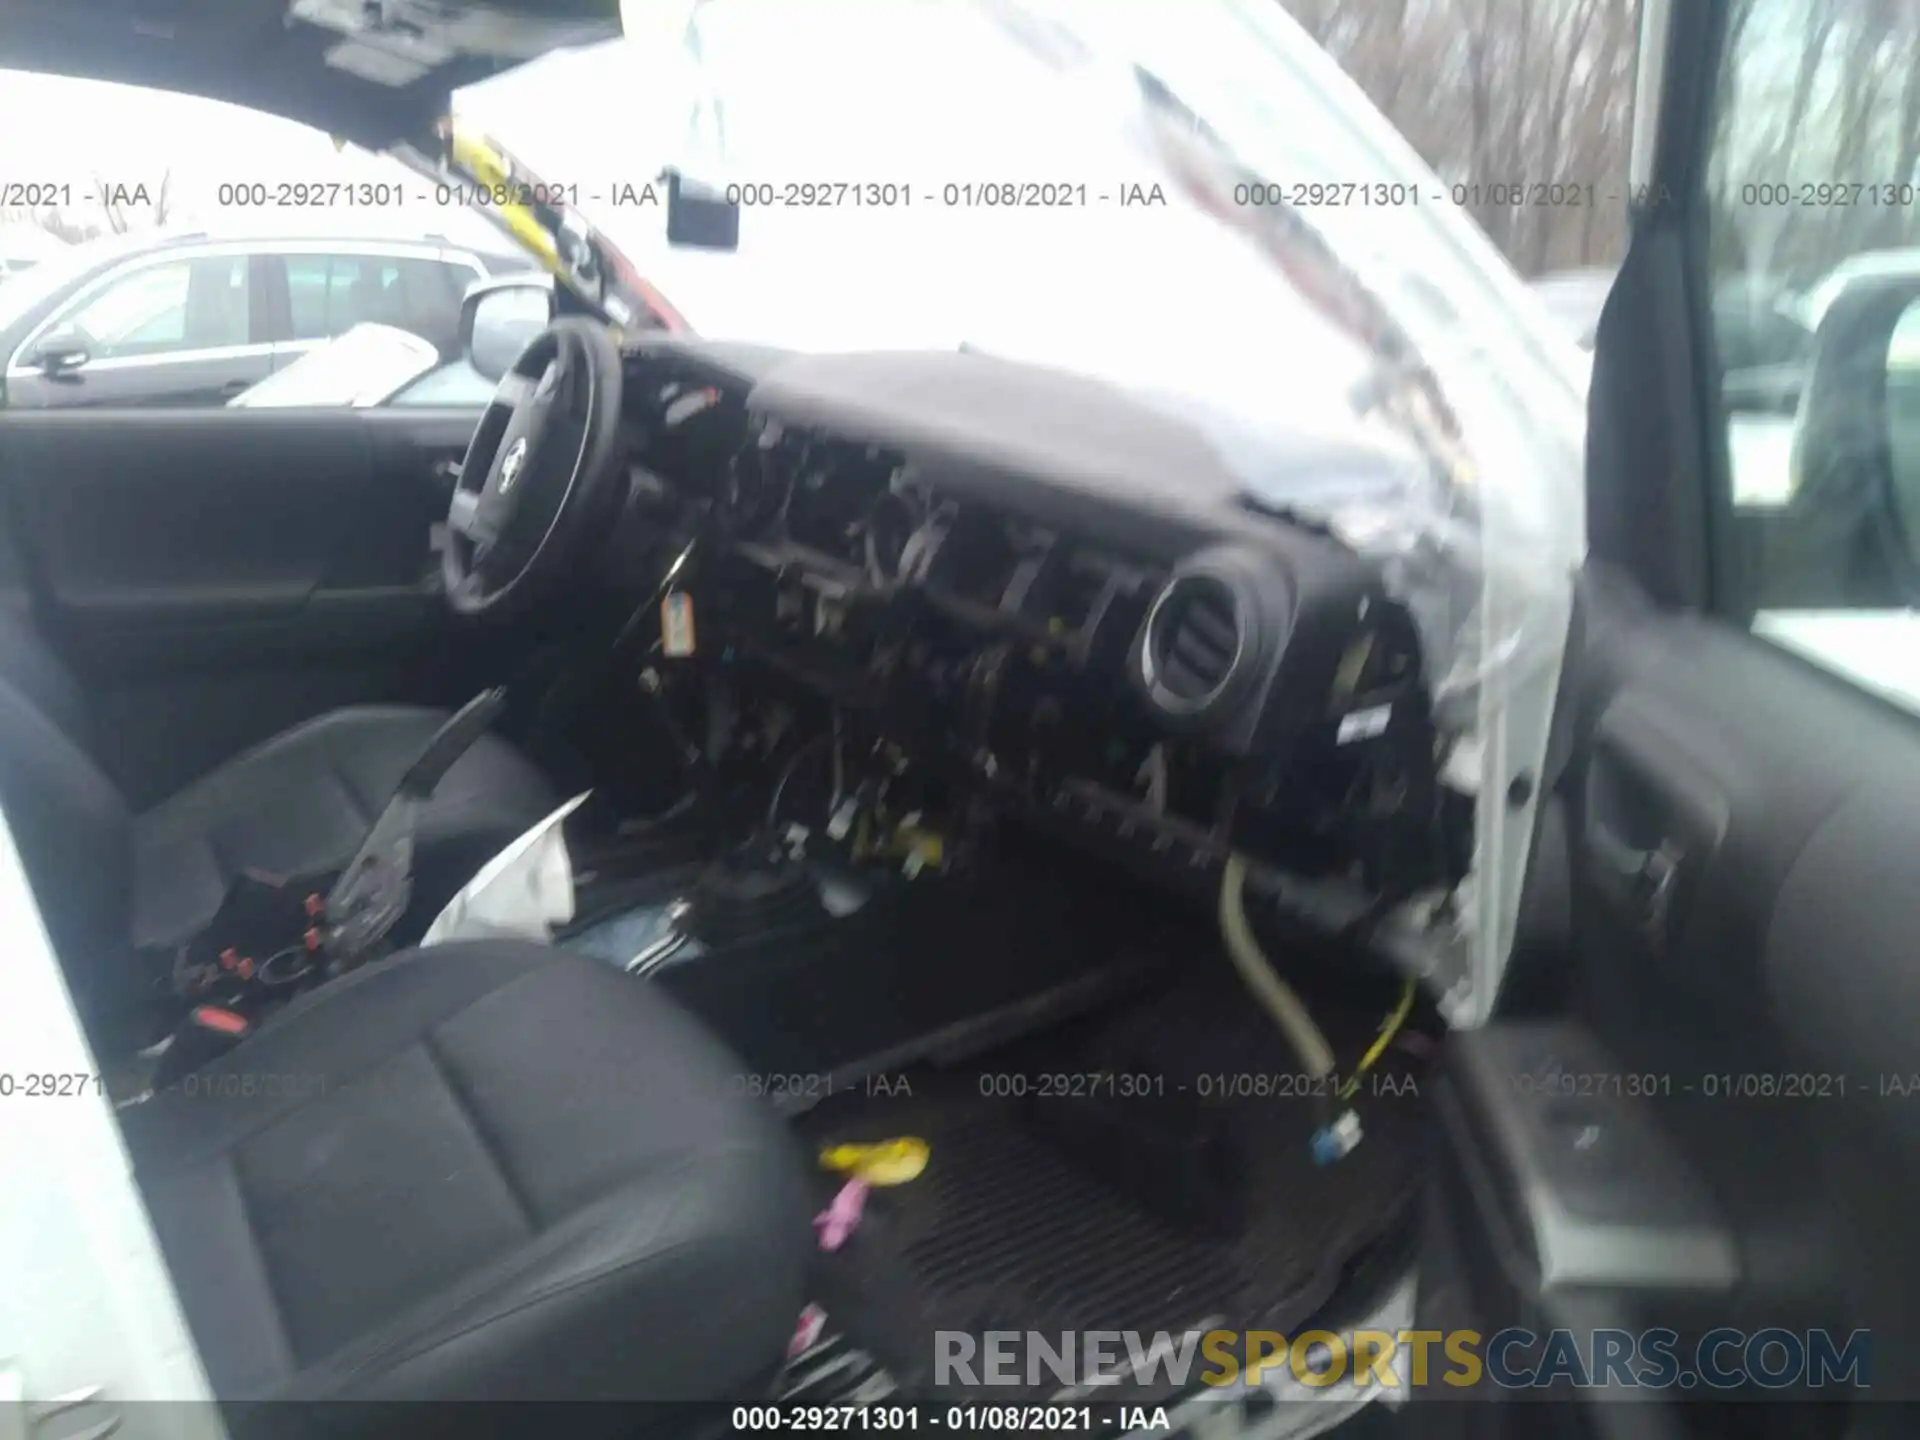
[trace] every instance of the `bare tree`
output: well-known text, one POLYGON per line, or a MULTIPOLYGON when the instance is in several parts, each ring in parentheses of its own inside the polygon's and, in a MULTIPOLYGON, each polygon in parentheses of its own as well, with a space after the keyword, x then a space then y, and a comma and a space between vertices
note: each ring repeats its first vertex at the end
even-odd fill
POLYGON ((1812 0, 1806 12, 1805 37, 1801 50, 1793 93, 1780 127, 1775 133, 1770 159, 1774 169, 1779 172, 1791 157, 1791 148, 1802 133, 1813 98, 1815 86, 1825 62, 1828 47, 1838 20, 1838 0, 1812 0))
POLYGON ((1522 271, 1613 262, 1624 241, 1624 200, 1639 0, 1281 0, 1306 31, 1343 66, 1442 178, 1457 186, 1469 212, 1522 271))
MULTIPOLYGON (((1913 185, 1920 168, 1920 65, 1908 63, 1902 70, 1899 85, 1899 102, 1894 141, 1894 160, 1889 176, 1890 183, 1901 186, 1913 185)), ((1907 231, 1906 215, 1901 208, 1890 206, 1881 209, 1878 243, 1885 245, 1896 243, 1907 231)), ((1920 17, 1909 7, 1902 11, 1899 23, 1902 34, 1898 43, 1902 52, 1910 56, 1920 52, 1920 17)))
POLYGON ((69 217, 61 207, 46 207, 34 213, 34 223, 41 229, 67 244, 77 244, 97 237, 104 232, 98 222, 82 222, 69 217))
POLYGON ((1908 0, 1738 0, 1733 12, 1713 147, 1711 261, 1716 272, 1750 271, 1789 285, 1810 283, 1852 253, 1920 242, 1920 210, 1910 203, 1895 203, 1920 172, 1920 75, 1911 59, 1920 48, 1920 11, 1908 0), (1755 199, 1756 190, 1789 197, 1792 203, 1755 199))
POLYGON ((171 173, 164 171, 157 186, 150 191, 144 184, 133 187, 131 194, 126 184, 113 185, 96 174, 94 192, 103 215, 106 232, 114 234, 126 234, 133 230, 164 225, 171 212, 171 173), (141 222, 139 207, 143 201, 148 212, 145 225, 141 222))
POLYGON ((115 235, 125 234, 132 227, 132 219, 128 212, 127 202, 117 196, 104 178, 95 175, 94 191, 103 214, 106 231, 115 235))

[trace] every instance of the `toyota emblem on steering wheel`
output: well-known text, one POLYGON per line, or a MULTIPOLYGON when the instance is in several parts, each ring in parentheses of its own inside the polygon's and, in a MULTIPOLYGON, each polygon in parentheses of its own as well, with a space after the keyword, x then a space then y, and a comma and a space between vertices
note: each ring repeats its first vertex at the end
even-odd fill
POLYGON ((515 440, 502 460, 500 478, 500 492, 503 496, 512 488, 522 467, 527 451, 527 441, 524 436, 515 440))

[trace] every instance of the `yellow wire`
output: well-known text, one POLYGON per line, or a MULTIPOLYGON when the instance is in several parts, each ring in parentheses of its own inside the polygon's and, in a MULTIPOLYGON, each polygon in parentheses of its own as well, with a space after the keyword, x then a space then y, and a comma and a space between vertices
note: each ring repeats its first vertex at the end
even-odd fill
POLYGON ((1386 1018, 1376 1039, 1360 1060, 1354 1072, 1338 1091, 1338 1099, 1345 1100, 1351 1098, 1358 1089, 1361 1077, 1376 1063, 1408 1019, 1417 993, 1417 981, 1409 976, 1404 983, 1401 998, 1394 1011, 1386 1018))

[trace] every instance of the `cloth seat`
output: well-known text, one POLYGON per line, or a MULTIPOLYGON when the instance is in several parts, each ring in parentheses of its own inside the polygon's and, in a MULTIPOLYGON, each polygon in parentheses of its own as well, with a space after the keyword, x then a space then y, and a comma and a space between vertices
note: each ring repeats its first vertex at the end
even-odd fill
MULTIPOLYGON (((223 1400, 568 1400, 698 1402, 761 1397, 795 1328, 812 1241, 807 1173, 799 1147, 767 1104, 748 1097, 740 1063, 660 990, 585 957, 521 942, 474 941, 402 953, 308 994, 208 1069, 121 1115, 136 1174, 216 1394, 223 1400)), ((529 1429, 580 1420, 526 1411, 529 1429)))
MULTIPOLYGON (((448 716, 443 711, 403 706, 360 706, 331 712, 259 745, 131 821, 134 889, 129 934, 136 947, 172 948, 200 932, 217 911, 232 881, 246 868, 292 876, 341 868, 351 857, 407 770, 448 716)), ((415 883, 421 895, 444 899, 511 840, 552 810, 558 802, 541 774, 502 740, 484 735, 448 772, 421 813, 416 839, 415 883)))
MULTIPOLYGON (((140 1015, 166 978, 172 950, 204 929, 243 869, 298 877, 344 867, 403 773, 448 715, 417 707, 370 706, 339 709, 268 740, 137 816, 90 754, 91 722, 80 685, 30 629, 13 617, 0 617, 0 799, 44 919, 79 1008, 99 1038, 101 1025, 140 1015)), ((558 799, 534 767, 498 737, 483 736, 448 772, 423 812, 415 852, 415 919, 434 913, 486 860, 556 807, 558 799)))

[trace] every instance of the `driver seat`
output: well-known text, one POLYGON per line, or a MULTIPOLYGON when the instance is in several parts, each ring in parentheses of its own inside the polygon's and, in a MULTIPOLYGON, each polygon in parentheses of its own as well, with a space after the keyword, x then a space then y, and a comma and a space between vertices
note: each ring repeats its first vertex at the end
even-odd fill
MULTIPOLYGON (((32 631, 14 617, 0 617, 0 800, 76 1004, 90 1026, 139 1016, 169 981, 174 951, 212 921, 234 880, 247 869, 291 877, 323 874, 346 865, 403 774, 448 715, 411 706, 355 706, 326 713, 251 748, 143 813, 134 813, 90 752, 91 729, 82 687, 32 631)), ((419 818, 415 846, 413 932, 495 853, 554 809, 558 799, 538 771, 506 742, 484 735, 448 772, 419 818)), ((397 940, 411 938, 405 921, 397 940)))
POLYGON ((813 1250, 808 1157, 771 1108, 741 1085, 744 1063, 662 991, 589 957, 515 941, 461 941, 392 956, 300 997, 192 1080, 119 1112, 129 1155, 180 1301, 232 1435, 270 1440, 313 1434, 420 1436, 683 1433, 725 1420, 709 1407, 767 1394, 805 1299, 807 1259, 813 1250), (521 1402, 428 1409, 424 1402, 585 1401, 551 1413, 521 1402))

